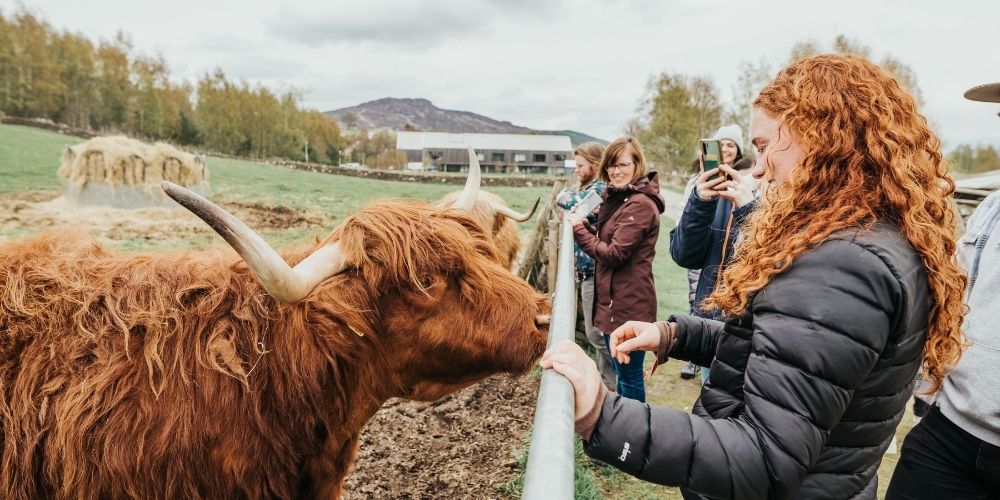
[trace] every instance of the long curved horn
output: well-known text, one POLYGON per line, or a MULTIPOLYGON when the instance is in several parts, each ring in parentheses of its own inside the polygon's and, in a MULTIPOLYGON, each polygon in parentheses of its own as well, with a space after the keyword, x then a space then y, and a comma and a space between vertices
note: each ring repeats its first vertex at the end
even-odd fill
POLYGON ((530 212, 526 213, 521 213, 514 210, 509 207, 492 202, 491 201, 491 206, 495 213, 499 214, 519 222, 523 222, 529 220, 534 214, 540 202, 540 198, 538 198, 535 203, 530 212))
POLYGON ((346 267, 345 257, 337 243, 321 247, 304 259, 293 268, 255 232, 234 216, 196 193, 168 181, 162 181, 161 186, 165 193, 204 221, 230 245, 243 259, 268 293, 280 302, 292 304, 302 300, 321 282, 346 267))
POLYGON ((481 170, 475 150, 470 146, 468 149, 470 163, 469 172, 464 189, 458 198, 452 206, 454 208, 466 211, 471 211, 475 204, 481 183, 481 170))

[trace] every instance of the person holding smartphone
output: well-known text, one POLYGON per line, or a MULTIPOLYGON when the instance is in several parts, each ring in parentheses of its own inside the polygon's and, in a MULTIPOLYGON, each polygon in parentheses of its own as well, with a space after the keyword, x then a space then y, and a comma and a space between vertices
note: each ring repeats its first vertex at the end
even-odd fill
MULTIPOLYGON (((719 311, 703 311, 700 306, 701 302, 714 291, 719 277, 732 256, 739 229, 756 206, 754 192, 757 183, 748 173, 752 163, 742 155, 742 130, 737 124, 731 124, 719 128, 711 140, 720 142, 721 160, 719 167, 705 171, 703 159, 699 154, 700 169, 676 227, 670 233, 670 255, 679 266, 692 270, 700 269, 690 313, 697 316, 715 319, 719 318, 719 311)), ((695 371, 695 362, 690 362, 682 371, 682 377, 689 378, 695 371)), ((707 367, 701 367, 702 383, 708 380, 710 371, 707 367)))
MULTIPOLYGON (((630 136, 612 141, 601 160, 598 175, 607 185, 595 224, 590 224, 584 216, 577 216, 573 221, 574 238, 577 244, 595 260, 595 295, 593 309, 593 321, 606 340, 609 333, 629 320, 655 320, 657 304, 652 268, 661 215, 666 205, 659 193, 658 179, 655 172, 648 172, 646 162, 639 142, 630 136)), ((645 402, 645 391, 641 353, 629 364, 622 364, 611 358, 617 377, 617 392, 624 397, 645 402)))
MULTIPOLYGON (((583 216, 591 224, 597 224, 597 209, 589 210, 580 209, 582 200, 599 197, 603 194, 606 184, 598 175, 601 159, 604 153, 604 145, 596 142, 587 142, 574 149, 576 184, 563 189, 556 197, 556 204, 564 209, 573 211, 575 215, 583 216)), ((593 258, 583 251, 579 244, 574 244, 575 268, 576 280, 579 284, 579 290, 584 319, 584 328, 587 340, 594 349, 597 355, 596 362, 605 384, 612 392, 617 390, 616 377, 609 351, 602 332, 594 326, 593 319, 594 290, 595 282, 594 276, 595 266, 593 258)))
MULTIPOLYGON (((576 424, 587 454, 644 480, 681 487, 686 498, 745 499, 874 499, 878 491, 878 466, 905 412, 915 374, 922 369, 936 392, 962 354, 963 294, 968 278, 953 257, 956 247, 951 199, 955 186, 941 153, 940 142, 910 94, 890 73, 860 56, 826 53, 801 59, 780 71, 754 100, 751 128, 758 159, 751 173, 768 183, 721 285, 705 301, 723 312, 726 322, 678 314, 658 323, 629 322, 612 332, 610 350, 620 363, 630 363, 639 351, 654 351, 660 364, 670 358, 712 363, 712 372, 691 412, 646 405, 604 393, 592 361, 573 342, 558 342, 544 353, 540 364, 566 376, 574 387, 576 424)), ((980 377, 989 377, 993 365, 980 366, 980 377)))

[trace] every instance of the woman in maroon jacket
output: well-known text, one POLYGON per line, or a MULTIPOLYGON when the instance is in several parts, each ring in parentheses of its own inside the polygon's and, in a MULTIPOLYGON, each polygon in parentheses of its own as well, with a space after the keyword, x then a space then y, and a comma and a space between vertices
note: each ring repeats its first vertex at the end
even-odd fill
MULTIPOLYGON (((599 176, 607 185, 599 211, 596 229, 582 218, 574 222, 574 234, 577 244, 596 261, 594 312, 593 317, 596 328, 607 334, 629 320, 655 321, 657 308, 652 266, 664 202, 659 193, 658 181, 655 172, 647 173, 647 166, 639 143, 633 137, 618 138, 608 146, 601 161, 599 176)), ((621 364, 612 358, 618 381, 618 391, 622 396, 645 402, 645 391, 643 377, 643 353, 633 353, 629 364, 621 364)))

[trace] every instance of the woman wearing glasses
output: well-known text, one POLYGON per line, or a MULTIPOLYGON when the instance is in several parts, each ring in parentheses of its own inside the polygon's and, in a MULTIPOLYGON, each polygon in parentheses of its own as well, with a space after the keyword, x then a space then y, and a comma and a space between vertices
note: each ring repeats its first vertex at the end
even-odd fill
MULTIPOLYGON (((593 319, 595 326, 606 335, 629 320, 655 321, 657 304, 652 271, 652 266, 661 217, 665 205, 660 193, 656 172, 649 173, 640 144, 633 137, 618 138, 608 146, 601 161, 598 173, 600 180, 607 184, 595 227, 581 217, 574 222, 575 241, 586 253, 594 257, 596 265, 593 319)), ((621 396, 645 402, 642 357, 640 352, 626 365, 612 359, 617 378, 617 390, 621 396)))

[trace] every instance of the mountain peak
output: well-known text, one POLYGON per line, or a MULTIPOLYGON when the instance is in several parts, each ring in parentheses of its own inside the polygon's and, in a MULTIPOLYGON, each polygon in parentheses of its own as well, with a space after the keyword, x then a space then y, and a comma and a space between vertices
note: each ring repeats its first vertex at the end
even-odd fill
POLYGON ((439 108, 426 98, 407 98, 385 97, 355 106, 324 112, 325 115, 347 128, 389 129, 394 130, 415 129, 426 131, 460 133, 504 133, 523 134, 556 133, 560 135, 568 135, 574 145, 589 141, 607 142, 588 135, 573 131, 564 131, 552 132, 536 130, 466 111, 448 110, 439 108))
POLYGON ((391 106, 395 105, 408 106, 431 107, 436 108, 430 100, 423 98, 409 98, 405 97, 401 98, 391 97, 386 97, 371 101, 370 101, 359 106, 391 106))

